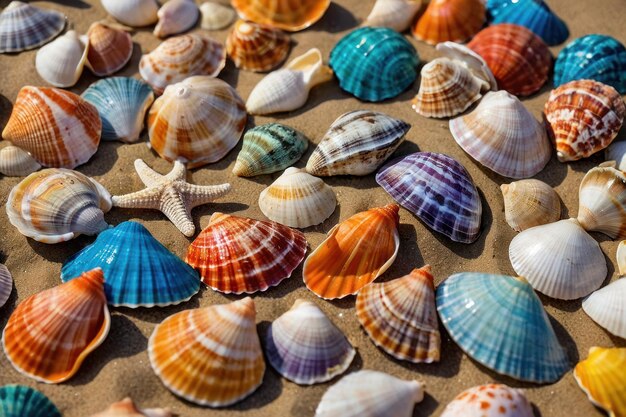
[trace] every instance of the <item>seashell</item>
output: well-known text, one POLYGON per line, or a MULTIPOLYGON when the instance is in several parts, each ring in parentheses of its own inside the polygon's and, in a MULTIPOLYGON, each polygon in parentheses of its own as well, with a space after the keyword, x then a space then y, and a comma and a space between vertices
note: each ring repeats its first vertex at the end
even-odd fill
POLYGON ((36 53, 35 66, 38 73, 47 83, 57 87, 70 87, 76 84, 82 73, 87 59, 88 50, 88 46, 82 43, 75 31, 71 30, 44 46, 36 53))
POLYGON ((451 133, 458 145, 474 159, 487 168, 503 176, 513 178, 527 178, 533 176, 542 170, 550 160, 551 154, 550 144, 544 128, 516 97, 504 91, 488 92, 474 110, 466 115, 451 119, 449 125, 451 133))
POLYGON ((191 168, 200 166, 220 160, 237 144, 246 124, 247 116, 243 102, 235 90, 224 81, 206 76, 194 76, 167 87, 163 95, 156 99, 149 112, 147 124, 151 147, 163 158, 169 161, 182 160, 191 168))
POLYGON ((26 86, 20 89, 10 117, 2 133, 2 137, 31 154, 34 159, 43 166, 62 168, 73 168, 88 161, 96 152, 100 141, 101 123, 97 109, 79 96, 69 91, 54 88, 26 86))
POLYGON ((192 28, 198 20, 200 13, 198 7, 193 0, 171 0, 161 6, 157 14, 159 19, 157 24, 154 29, 153 34, 158 37, 163 38, 167 36, 182 33, 192 28))
POLYGON ((0 150, 0 173, 6 176, 26 176, 40 169, 41 165, 27 152, 18 147, 9 144, 0 150))
POLYGON ((0 414, 4 417, 61 417, 61 414, 55 405, 42 393, 30 387, 21 385, 5 385, 0 388, 0 414))
POLYGON ((620 417, 626 415, 626 374, 624 370, 626 363, 626 348, 611 348, 591 347, 588 358, 578 363, 574 371, 574 376, 580 388, 585 392, 592 403, 608 412, 609 417, 620 417))
POLYGON ((626 112, 626 107, 619 93, 612 87, 593 80, 577 80, 562 85, 551 92, 549 98, 544 107, 544 115, 548 133, 556 145, 558 161, 565 162, 572 161, 587 157, 607 147, 617 135, 622 125, 626 112))
POLYGON ((97 22, 91 25, 87 33, 88 43, 87 61, 86 64, 93 74, 100 76, 108 76, 120 70, 130 61, 133 51, 133 44, 131 36, 128 32, 97 22))
POLYGON ((598 244, 592 237, 587 234, 576 219, 568 219, 528 229, 522 232, 512 240, 509 249, 509 258, 516 273, 525 278, 538 291, 550 297, 559 299, 570 300, 586 296, 601 286, 607 275, 607 269, 606 262, 598 244))
POLYGON ((399 221, 399 206, 391 204, 383 207, 374 208, 354 215, 335 226, 328 232, 327 237, 309 256, 304 263, 303 278, 307 288, 320 297, 326 299, 335 299, 353 295, 372 282, 389 268, 396 258, 400 244, 398 231, 399 221))
POLYGON ((228 6, 219 3, 208 1, 201 4, 199 7, 202 17, 201 24, 201 28, 207 30, 219 30, 228 27, 235 20, 236 16, 235 10, 228 6))
POLYGON ((66 23, 66 16, 57 11, 38 7, 20 1, 11 1, 0 14, 0 53, 13 53, 36 48, 48 42, 62 32, 66 23))
POLYGON ((360 370, 344 377, 325 392, 316 410, 315 417, 385 417, 389 416, 400 417, 409 417, 413 415, 414 405, 424 399, 424 385, 416 381, 407 381, 396 378, 386 373, 367 370, 360 370))
POLYGON ((318 49, 314 48, 291 61, 285 68, 270 73, 257 84, 251 92, 246 104, 248 112, 255 115, 264 115, 295 110, 303 106, 307 100, 311 89, 320 84, 331 80, 333 73, 329 67, 323 64, 321 53, 318 49))
POLYGON ((111 77, 93 83, 83 92, 82 97, 96 107, 102 121, 102 130, 101 139, 107 141, 118 140, 128 143, 134 143, 138 141, 144 126, 144 119, 147 111, 154 101, 154 94, 151 88, 145 83, 134 78, 124 77, 111 77))
POLYGON ((498 90, 497 83, 489 67, 483 58, 475 52, 466 46, 458 43, 447 41, 436 45, 436 50, 440 52, 443 56, 454 61, 455 63, 460 64, 469 69, 474 76, 485 81, 489 84, 491 90, 498 90))
POLYGON ((373 283, 363 288, 359 293, 356 300, 356 311, 359 321, 373 342, 380 348, 395 358, 416 363, 432 363, 440 360, 440 336, 436 310, 433 279, 430 264, 419 269, 415 269, 409 274, 395 280, 379 284, 373 283))
POLYGON ((335 211, 337 203, 335 194, 332 189, 321 180, 307 173, 302 169, 292 167, 288 169, 268 187, 261 192, 259 199, 259 207, 265 216, 271 220, 291 227, 304 228, 322 223, 335 211))
POLYGON ((482 27, 486 19, 486 10, 483 0, 432 0, 425 11, 415 23, 412 29, 413 35, 418 39, 433 45, 446 41, 462 42, 474 36, 482 27))
POLYGON ((347 370, 356 354, 355 350, 340 329, 336 327, 316 304, 299 298, 288 311, 272 322, 268 329, 265 349, 268 361, 277 372, 287 379, 301 385, 309 385, 329 381, 347 370))
POLYGON ((197 75, 207 75, 211 77, 217 77, 225 65, 226 53, 222 44, 210 38, 195 34, 179 35, 165 40, 154 50, 150 53, 142 56, 139 66, 140 75, 151 85, 157 94, 162 94, 167 86, 183 81, 189 77, 197 75))
POLYGON ((601 288, 593 293, 583 301, 582 306, 584 311, 598 324, 616 336, 626 339, 626 279, 618 279, 605 287, 601 288))
POLYGON ((84 271, 98 267, 102 269, 106 278, 104 289, 108 303, 114 306, 121 306, 133 308, 142 307, 167 306, 187 301, 200 290, 200 281, 197 273, 154 238, 144 226, 137 222, 125 221, 113 228, 103 231, 93 243, 70 257, 65 262, 61 271, 61 279, 66 282, 84 271))
POLYGON ((12 291, 13 285, 13 279, 8 268, 4 264, 0 264, 0 308, 5 305, 9 298, 12 291))
POLYGON ((93 235, 108 228, 103 212, 108 212, 112 206, 111 197, 107 190, 94 180, 78 172, 64 169, 46 169, 29 175, 12 189, 7 200, 6 208, 8 219, 23 235, 45 243, 56 243, 66 241, 74 238, 81 234, 93 235))
POLYGON ((196 404, 214 407, 226 406, 238 402, 256 390, 261 384, 265 370, 265 364, 256 328, 255 319, 256 314, 254 302, 250 297, 230 303, 183 311, 172 315, 156 326, 149 340, 148 353, 152 368, 167 388, 177 395, 196 404))
POLYGON ((437 309, 441 320, 451 337, 471 358, 497 373, 509 376, 518 380, 537 383, 548 383, 555 382, 570 368, 565 349, 560 345, 541 302, 529 284, 524 278, 481 273, 459 273, 451 276, 437 287, 436 295, 437 309))
POLYGON ((623 241, 619 243, 618 248, 616 252, 616 261, 618 268, 620 277, 621 276, 626 276, 626 242, 623 241))
MULTIPOLYGON (((614 141, 606 148, 605 153, 605 157, 606 161, 616 161, 616 168, 622 171, 626 171, 626 141, 614 141)), ((0 160, 2 159, 1 152, 2 152, 0 149, 0 160)), ((0 167, 0 173, 2 170, 0 167)))
POLYGON ((104 411, 91 416, 92 417, 173 417, 173 414, 167 409, 150 409, 142 410, 138 409, 130 398, 127 397, 121 401, 114 403, 104 411))
POLYGON ((532 227, 555 222, 559 220, 561 216, 561 205, 559 196, 552 187, 541 181, 534 179, 528 179, 500 185, 503 196, 506 221, 514 230, 520 232, 532 227))
POLYGON ((302 133, 288 126, 277 123, 271 123, 255 127, 244 133, 242 149, 237 157, 232 173, 241 177, 249 177, 281 171, 298 161, 302 156, 308 147, 308 140, 302 133))
POLYGON ((508 7, 503 7, 499 13, 494 17, 492 24, 509 23, 525 27, 541 38, 548 46, 554 46, 563 43, 569 36, 569 31, 567 25, 553 12, 543 0, 510 0, 508 7))
POLYGON ((150 25, 157 22, 158 18, 157 14, 159 6, 155 0, 101 0, 102 5, 107 12, 117 20, 126 25, 134 27, 141 27, 150 25))
POLYGON ((109 332, 110 324, 110 317, 103 288, 104 278, 101 269, 95 269, 85 273, 69 282, 30 296, 13 311, 4 330, 2 340, 5 353, 13 367, 24 375, 41 382, 58 383, 68 380, 77 372, 85 358, 103 342, 109 332))
POLYGON ((252 293, 265 290, 278 284, 289 277, 305 257, 307 243, 304 234, 277 223, 262 221, 215 212, 211 217, 208 225, 190 245, 184 261, 198 270, 204 283, 213 289, 225 293, 252 293))
POLYGON ((268 71, 280 65, 286 58, 290 50, 291 44, 290 37, 279 29, 239 20, 235 25, 228 37, 226 43, 226 47, 228 55, 233 61, 236 67, 245 70, 259 72, 268 71))
POLYGON ((528 96, 538 91, 544 85, 548 78, 552 63, 552 57, 547 46, 540 38, 525 27, 511 24, 498 24, 486 28, 481 31, 469 42, 468 47, 475 51, 485 60, 495 77, 500 88, 518 96, 528 96))
POLYGON ((409 28, 422 4, 422 0, 377 0, 367 18, 362 26, 379 27, 387 27, 398 32, 402 32, 409 28))
POLYGON ((236 10, 241 18, 245 20, 278 28, 284 30, 293 32, 305 29, 320 20, 330 5, 330 0, 300 0, 296 2, 288 0, 232 0, 232 5, 236 10))
POLYGON ((519 389, 512 388, 502 384, 487 384, 473 387, 464 391, 455 397, 446 407, 440 417, 532 417, 535 415, 532 407, 530 403, 526 398, 523 391, 519 389))
POLYGON ((470 243, 476 240, 480 234, 482 206, 479 194, 468 172, 458 161, 446 155, 426 152, 419 152, 393 160, 382 168, 376 176, 376 182, 400 204, 417 216, 429 227, 457 242, 470 243))
POLYGON ((554 86, 559 86, 574 80, 591 79, 612 86, 621 94, 626 94, 626 47, 615 39, 607 35, 591 34, 576 39, 571 42, 558 54, 554 68, 554 86))
POLYGON ((388 28, 377 28, 363 27, 350 32, 337 43, 330 54, 330 67, 334 70, 342 89, 363 101, 377 102, 397 96, 413 84, 417 76, 417 68, 420 62, 416 50, 403 36, 388 28))

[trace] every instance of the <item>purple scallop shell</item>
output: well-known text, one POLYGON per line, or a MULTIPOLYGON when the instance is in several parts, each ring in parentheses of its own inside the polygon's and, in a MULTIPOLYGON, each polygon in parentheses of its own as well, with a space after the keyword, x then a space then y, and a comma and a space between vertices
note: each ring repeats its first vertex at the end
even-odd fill
POLYGON ((418 152, 394 160, 382 167, 376 176, 376 182, 401 205, 413 213, 432 229, 445 235, 454 241, 465 243, 472 243, 479 237, 482 209, 480 197, 470 175, 460 163, 447 155, 427 152, 418 152))

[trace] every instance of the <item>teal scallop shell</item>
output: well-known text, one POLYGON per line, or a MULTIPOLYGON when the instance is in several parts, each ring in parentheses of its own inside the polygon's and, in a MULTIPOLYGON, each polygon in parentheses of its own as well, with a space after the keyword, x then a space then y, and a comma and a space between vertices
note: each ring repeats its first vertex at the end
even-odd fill
POLYGON ((17 385, 7 385, 0 387, 0 417, 61 417, 61 414, 55 405, 42 393, 34 389, 27 386, 17 385))
POLYGON ((548 383, 557 381, 570 367, 566 352, 559 343, 541 302, 530 285, 524 279, 503 275, 496 275, 481 273, 460 273, 451 276, 438 287, 436 293, 437 310, 443 323, 451 337, 470 357, 496 372, 523 381, 539 383, 548 383))
POLYGON ((378 28, 364 27, 353 31, 340 40, 333 49, 330 56, 330 65, 338 78, 342 89, 365 101, 378 102, 398 95, 413 84, 417 76, 419 63, 419 58, 415 49, 403 36, 388 28, 378 28))
POLYGON ((574 80, 589 79, 601 82, 613 87, 621 94, 626 94, 626 47, 614 38, 605 35, 591 34, 576 39, 569 43, 559 54, 555 62, 554 75, 554 83, 555 87, 574 80))
POLYGON ((94 242, 69 258, 62 267, 61 278, 64 282, 78 276, 83 272, 98 267, 102 268, 105 278, 104 289, 109 304, 116 306, 123 306, 132 308, 141 307, 166 306, 186 301, 199 291, 201 283, 197 272, 181 260, 155 239, 143 225, 130 220, 101 233, 94 242))
POLYGON ((556 15, 552 12, 545 2, 541 0, 508 0, 505 2, 493 2, 493 0, 490 3, 495 6, 495 16, 493 16, 493 24, 506 23, 516 24, 527 28, 540 37, 546 44, 551 46, 560 44, 566 40, 569 35, 569 31, 567 25, 556 15))

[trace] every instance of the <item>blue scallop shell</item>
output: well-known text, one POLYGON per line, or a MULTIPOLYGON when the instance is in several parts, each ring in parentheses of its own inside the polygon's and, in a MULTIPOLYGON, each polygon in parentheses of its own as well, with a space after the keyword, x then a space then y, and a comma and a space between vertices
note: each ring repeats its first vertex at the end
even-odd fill
POLYGON ((546 3, 541 0, 509 0, 507 4, 500 4, 500 7, 496 9, 496 14, 493 18, 493 24, 506 23, 516 24, 527 28, 543 39, 545 43, 551 46, 557 45, 565 41, 569 35, 569 31, 567 25, 557 16, 550 10, 546 3))
POLYGON ((146 112, 154 100, 154 93, 149 85, 136 79, 127 77, 112 77, 97 81, 88 87, 81 96, 96 107, 102 120, 102 130, 101 139, 109 141, 118 140, 129 143, 137 142, 143 127, 146 112))
POLYGON ((487 0, 487 4, 486 6, 489 20, 494 20, 499 14, 506 10, 509 6, 513 5, 512 0, 487 0))
POLYGON ((71 257, 65 263, 61 272, 61 279, 65 282, 79 275, 83 272, 101 266, 105 277, 104 287, 108 303, 115 306, 123 306, 134 308, 172 305, 188 300, 200 290, 200 280, 197 272, 173 254, 164 246, 156 240, 144 226, 136 222, 128 221, 101 233, 96 241, 71 257))
POLYGON ((340 82, 341 88, 362 100, 376 102, 397 96, 411 85, 417 77, 419 58, 415 49, 403 36, 388 28, 378 28, 364 27, 353 31, 340 40, 333 49, 330 56, 330 64, 340 82))
POLYGON ((509 276, 480 273, 459 273, 451 276, 438 286, 436 293, 437 309, 443 324, 454 341, 473 359, 498 373, 510 376, 518 380, 539 383, 548 383, 557 381, 570 367, 566 352, 559 342, 541 303, 531 286, 523 279, 509 276))
POLYGON ((42 393, 34 389, 27 386, 17 385, 7 385, 0 387, 0 417, 61 417, 61 414, 54 404, 42 393))
POLYGON ((554 75, 554 83, 555 87, 574 80, 589 79, 601 82, 613 87, 621 94, 626 94, 626 47, 614 38, 604 35, 593 34, 578 38, 569 43, 559 54, 555 62, 554 75))

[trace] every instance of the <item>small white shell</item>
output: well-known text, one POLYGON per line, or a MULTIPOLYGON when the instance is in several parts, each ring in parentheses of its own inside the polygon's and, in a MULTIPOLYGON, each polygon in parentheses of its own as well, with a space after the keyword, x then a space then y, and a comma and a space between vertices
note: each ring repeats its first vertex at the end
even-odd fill
POLYGON ((559 197, 552 187, 541 181, 534 179, 528 179, 500 185, 501 190, 503 195, 506 221, 514 230, 519 232, 535 226, 555 222, 560 219, 561 211, 561 205, 559 197))
POLYGON ((421 6, 422 0, 377 0, 372 9, 363 26, 380 27, 387 27, 399 32, 402 32, 409 28, 421 6))
POLYGON ((0 173, 6 176, 16 176, 16 177, 28 175, 40 169, 41 165, 27 152, 18 147, 10 145, 0 149, 0 173))
POLYGON ((86 61, 88 49, 87 45, 83 44, 75 31, 71 30, 43 47, 36 54, 35 66, 38 73, 45 81, 54 86, 59 87, 70 87, 76 84, 82 73, 86 61))
POLYGON ((0 309, 7 302, 9 298, 12 291, 13 284, 13 280, 11 275, 8 269, 4 264, 0 264, 0 309))
POLYGON ((596 291, 584 300, 582 304, 583 309, 594 321, 614 335, 626 339, 626 279, 622 278, 596 291))
POLYGON ((199 10, 193 0, 170 0, 161 7, 158 12, 159 20, 153 32, 155 36, 162 38, 171 35, 182 33, 194 26, 199 16, 199 10))
POLYGON ((158 8, 158 3, 154 0, 101 0, 103 7, 109 14, 122 23, 135 27, 141 27, 150 25, 156 22, 158 18, 157 14, 158 8))
POLYGON ((201 4, 199 8, 202 15, 201 28, 207 30, 218 30, 226 28, 232 24, 236 17, 236 13, 233 8, 217 3, 209 1, 201 4))
POLYGON ((617 168, 622 171, 626 171, 626 141, 615 141, 610 144, 607 148, 605 152, 605 158, 607 161, 612 160, 616 162, 617 168))
POLYGON ((496 80, 491 70, 483 58, 475 52, 466 46, 455 42, 448 41, 437 44, 436 49, 439 52, 445 57, 463 65, 473 73, 476 77, 480 78, 489 83, 491 90, 495 91, 498 89, 496 80))

